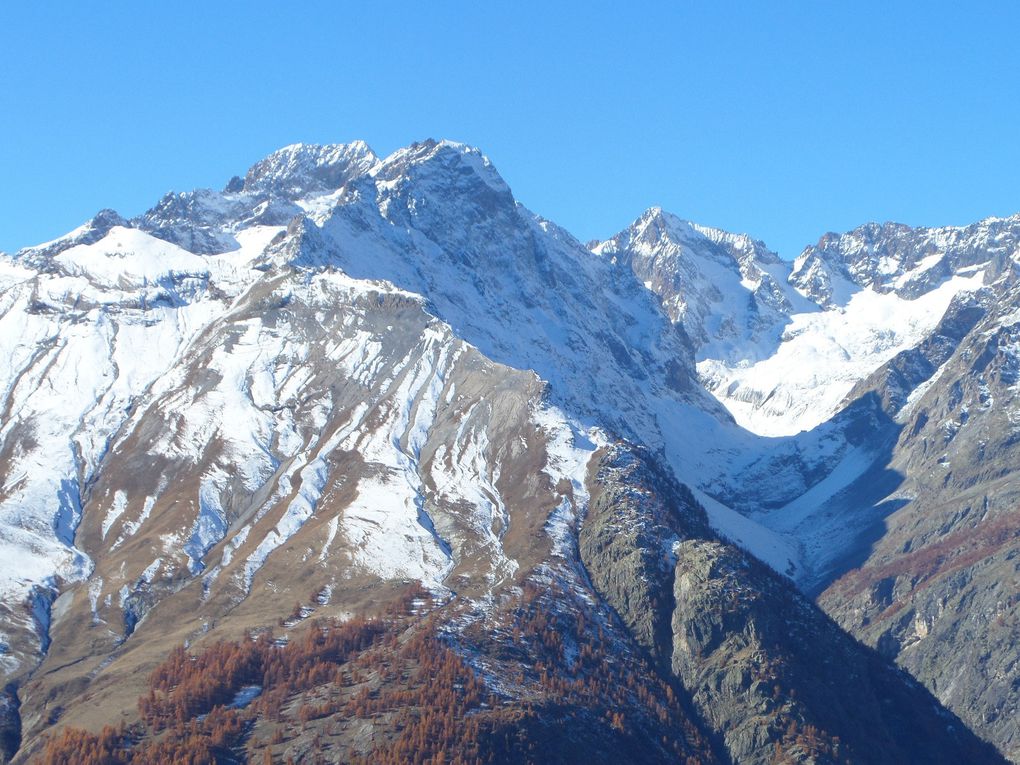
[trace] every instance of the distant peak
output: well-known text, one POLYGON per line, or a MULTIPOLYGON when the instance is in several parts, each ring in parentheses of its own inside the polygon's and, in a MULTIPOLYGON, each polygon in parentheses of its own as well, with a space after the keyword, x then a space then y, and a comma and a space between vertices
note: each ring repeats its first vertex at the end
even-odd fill
POLYGON ((868 222, 844 233, 825 233, 816 245, 807 247, 796 260, 791 280, 805 295, 810 290, 819 302, 828 300, 835 284, 850 284, 852 289, 868 288, 880 293, 894 292, 901 297, 912 299, 927 294, 950 279, 980 272, 990 276, 998 272, 1020 246, 1020 215, 1009 218, 989 218, 964 226, 916 227, 894 222, 868 222))
POLYGON ((689 226, 689 222, 673 213, 663 209, 661 206, 650 206, 635 222, 634 227, 651 224, 689 226))
POLYGON ((80 226, 57 239, 20 250, 15 256, 28 262, 39 262, 73 246, 80 244, 91 244, 103 238, 115 226, 130 227, 130 223, 114 210, 105 208, 98 212, 90 219, 80 226))
POLYGON ((667 213, 658 205, 647 208, 637 220, 635 224, 646 221, 650 221, 658 219, 663 219, 667 213))
MULTIPOLYGON (((365 142, 359 140, 344 144, 311 144, 297 143, 286 146, 274 152, 251 167, 245 177, 240 190, 250 193, 262 193, 275 192, 283 196, 294 197, 305 193, 335 190, 371 169, 380 160, 365 142)), ((228 192, 238 187, 235 181, 228 185, 228 192)))
POLYGON ((805 249, 805 253, 814 250, 822 251, 828 249, 839 250, 853 254, 900 241, 913 243, 940 240, 946 243, 954 239, 962 240, 971 237, 980 237, 987 231, 1015 231, 1020 224, 1020 213, 1005 217, 988 217, 976 222, 965 225, 939 226, 914 226, 897 222, 867 222, 845 232, 828 232, 821 237, 816 245, 805 249))
POLYGON ((587 248, 598 255, 618 259, 629 260, 629 253, 639 252, 667 254, 671 258, 683 259, 696 258, 709 258, 732 268, 747 272, 748 278, 759 279, 759 271, 762 266, 780 263, 782 259, 762 242, 745 234, 728 232, 722 229, 697 224, 666 211, 661 206, 652 206, 625 229, 609 240, 590 243, 587 248))
POLYGON ((630 230, 635 238, 649 243, 666 238, 676 241, 686 240, 691 234, 696 233, 694 227, 690 222, 664 210, 658 206, 649 207, 631 226, 630 230))
POLYGON ((627 230, 633 239, 651 245, 665 240, 678 244, 689 244, 693 241, 708 239, 716 242, 725 237, 737 237, 721 230, 699 225, 680 217, 656 205, 647 209, 627 230))
POLYGON ((114 226, 127 226, 130 224, 116 211, 109 208, 104 208, 95 214, 91 220, 87 224, 91 229, 107 231, 114 226))
POLYGON ((847 232, 827 232, 820 237, 816 247, 821 250, 834 246, 845 246, 849 243, 855 243, 858 248, 872 245, 878 241, 896 237, 902 237, 910 234, 915 230, 906 224, 888 221, 883 223, 873 222, 864 223, 847 232))
POLYGON ((410 145, 396 151, 382 161, 374 171, 375 175, 382 179, 393 179, 403 174, 427 172, 434 168, 461 174, 472 174, 482 180, 493 190, 503 194, 510 194, 509 187, 488 158, 478 148, 459 142, 448 140, 436 140, 430 138, 410 145))

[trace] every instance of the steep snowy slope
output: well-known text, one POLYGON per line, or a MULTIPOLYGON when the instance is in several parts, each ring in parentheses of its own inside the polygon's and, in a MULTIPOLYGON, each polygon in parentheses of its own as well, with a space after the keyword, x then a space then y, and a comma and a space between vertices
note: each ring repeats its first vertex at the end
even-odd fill
POLYGON ((869 288, 854 292, 843 305, 830 305, 826 310, 791 314, 772 355, 765 359, 734 364, 710 357, 699 362, 698 369, 707 388, 714 392, 741 425, 759 434, 770 436, 786 435, 809 430, 827 420, 842 407, 854 386, 899 352, 914 347, 931 333, 956 295, 979 288, 983 282, 982 270, 970 275, 953 276, 929 292, 910 300, 893 293, 881 294, 869 288))
MULTIPOLYGON (((0 514, 0 553, 6 563, 0 571, 0 591, 13 621, 45 632, 47 606, 40 604, 28 617, 12 606, 33 593, 44 602, 47 596, 36 590, 50 586, 56 580, 73 581, 88 575, 93 563, 73 543, 87 487, 92 483, 111 440, 141 395, 179 364, 182 353, 204 327, 238 295, 251 275, 247 265, 277 231, 258 227, 246 230, 236 251, 220 257, 204 259, 140 231, 114 225, 95 244, 76 244, 47 259, 45 272, 22 265, 42 256, 35 250, 5 264, 0 289, 0 340, 4 362, 0 514)), ((71 241, 90 238, 91 224, 71 241)))

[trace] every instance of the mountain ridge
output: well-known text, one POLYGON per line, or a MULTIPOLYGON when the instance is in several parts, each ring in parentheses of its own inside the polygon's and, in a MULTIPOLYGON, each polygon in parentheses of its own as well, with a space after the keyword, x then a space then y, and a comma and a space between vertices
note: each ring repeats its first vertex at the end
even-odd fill
MULTIPOLYGON (((691 224, 654 208, 618 238, 589 246, 523 207, 481 152, 454 142, 425 141, 378 159, 365 144, 284 147, 225 188, 170 195, 130 222, 107 210, 64 238, 11 255, 0 268, 0 324, 12 363, 4 388, 2 542, 33 563, 4 582, 4 671, 19 694, 22 755, 38 750, 41 733, 64 719, 93 725, 84 709, 60 710, 88 687, 130 710, 130 695, 116 687, 173 642, 264 628, 300 602, 326 616, 348 616, 405 579, 417 579, 458 607, 485 610, 530 584, 557 581, 570 614, 597 613, 621 645, 654 633, 659 659, 639 670, 687 689, 692 724, 736 762, 763 762, 768 738, 796 761, 839 761, 831 736, 864 753, 876 745, 844 712, 826 718, 817 702, 766 701, 763 727, 738 700, 748 686, 709 650, 695 660, 677 648, 693 617, 679 611, 671 580, 643 599, 658 610, 650 633, 619 598, 644 577, 693 576, 706 587, 690 595, 731 614, 715 627, 739 643, 769 626, 756 607, 727 612, 727 594, 748 589, 822 627, 827 617, 771 573, 739 574, 748 552, 807 589, 829 587, 864 550, 902 480, 878 484, 869 477, 901 458, 900 406, 976 329, 964 321, 954 330, 942 320, 1010 275, 1012 219, 944 237, 955 270, 920 296, 863 287, 842 306, 824 289, 811 299, 790 282, 796 268, 748 237, 691 224), (886 311, 859 340, 871 353, 822 386, 828 395, 804 431, 765 435, 741 428, 739 357, 756 344, 764 362, 799 338, 819 338, 877 308, 886 311), (597 509, 591 472, 615 442, 647 453, 648 471, 624 469, 610 495, 679 497, 704 518, 685 542, 675 517, 618 499, 597 509), (677 548, 641 552, 643 541, 584 547, 587 524, 650 524, 676 535, 677 548), (915 372, 892 374, 913 350, 940 336, 915 372), (787 724, 819 728, 824 744, 797 743, 787 724), (883 321, 913 315, 912 332, 885 337, 883 321), (695 688, 724 676, 730 696, 695 688), (712 703, 724 704, 731 720, 712 719, 712 703)), ((798 643, 750 649, 775 653, 774 680, 788 670, 809 698, 812 672, 793 667, 827 661, 798 643)), ((855 665, 910 695, 855 642, 834 637, 855 665)), ((853 633, 861 629, 830 592, 822 600, 853 633)), ((964 751, 974 742, 953 733, 945 751, 964 751)), ((872 705, 847 676, 836 675, 852 697, 872 705)), ((496 683, 510 698, 523 691, 503 675, 496 683)), ((789 422, 782 408, 762 420, 789 422)), ((818 253, 819 274, 835 255, 818 253)), ((930 726, 924 710, 909 725, 930 726)), ((963 717, 971 702, 952 697, 963 717)))

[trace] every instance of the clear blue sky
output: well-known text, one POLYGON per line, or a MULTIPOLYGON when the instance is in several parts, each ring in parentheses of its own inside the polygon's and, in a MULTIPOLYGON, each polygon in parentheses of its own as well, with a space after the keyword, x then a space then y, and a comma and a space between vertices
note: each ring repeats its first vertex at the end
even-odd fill
POLYGON ((897 220, 916 225, 964 223, 1020 209, 1020 2, 1006 2, 541 2, 435 2, 2 3, 0 11, 0 249, 7 251, 55 237, 107 206, 134 216, 169 190, 217 187, 275 148, 293 142, 342 142, 361 137, 382 154, 424 137, 451 138, 477 145, 487 153, 524 203, 585 239, 611 235, 653 204, 693 220, 753 234, 790 258, 827 230, 845 230, 867 220, 897 220))

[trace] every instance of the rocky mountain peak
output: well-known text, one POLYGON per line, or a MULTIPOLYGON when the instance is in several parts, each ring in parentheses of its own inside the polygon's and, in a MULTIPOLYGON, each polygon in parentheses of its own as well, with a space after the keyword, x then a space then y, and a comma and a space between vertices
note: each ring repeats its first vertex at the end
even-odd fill
POLYGON ((723 265, 740 271, 742 275, 754 281, 758 280, 762 266, 781 264, 781 259, 762 242, 742 233, 733 233, 717 228, 698 224, 684 219, 657 206, 653 206, 647 210, 626 229, 616 236, 604 242, 596 242, 588 247, 599 254, 615 258, 625 258, 627 252, 637 250, 656 252, 672 259, 711 258, 723 265))
POLYGON ((293 199, 314 192, 323 192, 335 190, 371 169, 378 161, 378 157, 364 141, 357 140, 347 144, 292 144, 276 151, 250 168, 244 179, 242 191, 252 194, 274 194, 293 199))
POLYGON ((755 345, 764 332, 775 332, 784 317, 803 301, 787 283, 789 266, 761 242, 748 236, 692 223, 657 207, 652 207, 627 228, 611 239, 593 245, 589 248, 600 256, 630 268, 644 285, 658 296, 665 311, 675 323, 681 323, 702 354, 754 355, 749 345, 755 345))
POLYGON ((955 276, 970 275, 982 270, 1001 270, 1000 258, 1015 255, 1020 247, 1020 215, 1007 218, 989 218, 965 227, 914 228, 900 223, 868 223, 842 234, 826 233, 815 246, 807 247, 796 260, 791 280, 802 292, 824 305, 844 303, 847 296, 858 289, 869 288, 881 293, 893 292, 905 298, 914 299, 929 292, 955 276))
POLYGON ((695 244, 705 237, 694 224, 658 206, 652 206, 617 237, 626 237, 631 243, 654 247, 667 242, 677 246, 695 244))
POLYGON ((105 237, 114 226, 129 226, 128 222, 113 209, 104 208, 82 225, 61 237, 42 244, 20 250, 15 257, 25 264, 35 267, 43 267, 49 259, 72 246, 95 243, 105 237))
POLYGON ((386 190, 410 183, 426 193, 436 193, 453 197, 462 197, 468 194, 478 197, 488 204, 513 203, 513 197, 508 186, 491 162, 479 149, 453 141, 428 139, 398 150, 384 159, 372 172, 377 182, 386 190))

